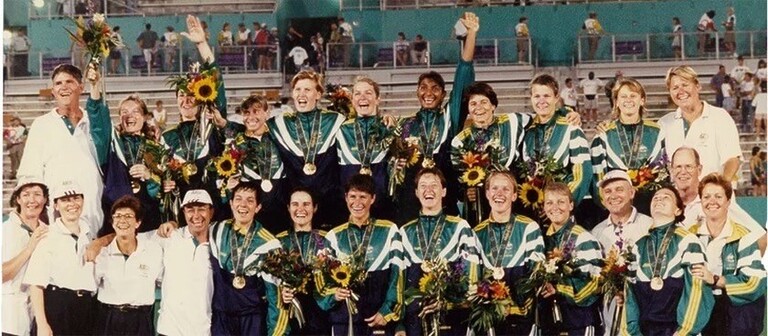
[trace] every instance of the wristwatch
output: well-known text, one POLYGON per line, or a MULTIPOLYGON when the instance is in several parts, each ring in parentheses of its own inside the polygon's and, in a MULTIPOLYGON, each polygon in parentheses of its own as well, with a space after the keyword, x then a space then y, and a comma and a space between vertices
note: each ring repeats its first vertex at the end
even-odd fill
POLYGON ((718 275, 713 275, 713 284, 712 282, 711 287, 715 288, 720 278, 720 276, 718 275))

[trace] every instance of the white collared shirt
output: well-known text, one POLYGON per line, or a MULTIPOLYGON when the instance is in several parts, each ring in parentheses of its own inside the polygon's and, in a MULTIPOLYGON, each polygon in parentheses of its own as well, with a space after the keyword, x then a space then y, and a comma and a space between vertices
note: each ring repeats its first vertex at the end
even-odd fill
MULTIPOLYGON (((21 284, 29 262, 29 259, 19 270, 15 277, 7 281, 3 282, 2 287, 2 332, 15 335, 29 335, 33 315, 32 315, 27 286, 21 284)), ((9 261, 19 255, 26 247, 30 239, 31 233, 26 229, 22 227, 22 220, 15 211, 10 213, 8 219, 3 223, 2 234, 2 259, 4 263, 9 261)), ((42 221, 37 225, 45 225, 42 221)))
POLYGON ((696 149, 700 157, 702 166, 701 178, 713 172, 723 173, 723 166, 726 161, 734 157, 740 158, 742 154, 739 139, 739 134, 733 119, 725 110, 703 102, 703 111, 700 117, 690 124, 687 136, 685 133, 682 112, 679 108, 675 111, 667 114, 659 119, 658 123, 661 127, 665 140, 667 154, 670 159, 678 148, 685 146, 696 149))
POLYGON ((60 218, 50 225, 48 235, 41 240, 31 257, 22 284, 45 287, 49 284, 73 290, 79 290, 96 291, 96 283, 94 279, 94 262, 84 262, 84 255, 88 245, 91 241, 89 237, 89 225, 81 218, 79 222, 80 234, 75 236, 69 229, 67 229, 60 218))
POLYGON ((113 240, 111 244, 101 251, 95 262, 95 276, 98 287, 98 300, 103 303, 115 305, 129 304, 134 305, 154 305, 156 282, 162 274, 163 264, 162 259, 163 253, 159 244, 139 235, 136 249, 127 259, 117 246, 117 239, 113 240))
POLYGON ((638 212, 636 208, 632 207, 632 212, 626 223, 621 226, 621 231, 618 230, 616 223, 613 223, 610 216, 596 226, 590 232, 594 235, 601 245, 606 255, 619 239, 619 231, 623 239, 625 249, 629 243, 633 245, 644 235, 647 234, 654 221, 648 216, 638 212))
POLYGON ((157 333, 170 336, 185 335, 210 335, 211 315, 211 305, 213 293, 213 282, 209 243, 201 243, 196 246, 194 239, 186 226, 173 232, 169 238, 160 238, 154 235, 153 240, 159 243, 163 250, 163 261, 164 273, 162 283, 162 298, 157 327, 157 333))
MULTIPOLYGON (((723 270, 722 253, 725 245, 733 232, 733 226, 730 218, 727 218, 722 230, 718 236, 712 239, 707 226, 704 222, 698 228, 697 235, 704 248, 704 252, 707 259, 707 267, 709 271, 716 275, 723 275, 723 270)), ((722 293, 722 289, 714 289, 712 294, 719 295, 722 293)))

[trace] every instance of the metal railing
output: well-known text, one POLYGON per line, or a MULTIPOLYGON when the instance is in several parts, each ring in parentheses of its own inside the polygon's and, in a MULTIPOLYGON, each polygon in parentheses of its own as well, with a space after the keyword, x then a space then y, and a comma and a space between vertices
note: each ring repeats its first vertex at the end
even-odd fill
MULTIPOLYGON (((94 0, 95 12, 101 13, 111 16, 134 16, 157 15, 176 15, 181 12, 187 13, 273 13, 277 5, 277 0, 167 0, 163 2, 146 0, 94 0)), ((30 19, 47 19, 77 16, 88 16, 93 13, 76 13, 75 6, 59 5, 55 0, 45 0, 43 6, 39 8, 30 3, 28 14, 30 19)))
POLYGON ((710 59, 732 58, 735 54, 753 58, 766 55, 766 31, 737 31, 732 33, 718 32, 702 33, 698 32, 677 34, 669 33, 628 34, 578 35, 577 42, 576 61, 581 62, 611 62, 710 59))
POLYGON ((493 7, 501 6, 536 5, 558 5, 579 4, 602 3, 641 2, 645 1, 650 2, 655 2, 658 0, 339 0, 341 10, 354 10, 377 9, 386 10, 409 9, 434 8, 449 7, 447 8, 480 6, 493 7))

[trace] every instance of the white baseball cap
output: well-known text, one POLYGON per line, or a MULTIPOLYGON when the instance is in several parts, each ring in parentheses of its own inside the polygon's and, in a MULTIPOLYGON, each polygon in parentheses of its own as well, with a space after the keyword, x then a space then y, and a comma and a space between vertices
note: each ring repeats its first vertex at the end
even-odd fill
POLYGON ((14 193, 18 191, 22 188, 28 185, 35 184, 43 186, 47 188, 47 187, 43 181, 43 180, 37 177, 31 176, 19 176, 18 179, 17 183, 14 189, 14 193))
POLYGON ((605 174, 599 183, 599 187, 603 187, 609 182, 616 180, 624 180, 632 184, 632 182, 627 172, 623 170, 617 169, 616 170, 612 170, 605 174))
POLYGON ((186 192, 181 205, 183 207, 189 204, 195 203, 199 203, 204 204, 213 205, 212 200, 208 192, 202 189, 193 189, 186 192))
POLYGON ((63 197, 79 195, 83 195, 82 189, 78 183, 71 180, 64 181, 55 187, 52 194, 52 198, 54 201, 58 199, 63 197))

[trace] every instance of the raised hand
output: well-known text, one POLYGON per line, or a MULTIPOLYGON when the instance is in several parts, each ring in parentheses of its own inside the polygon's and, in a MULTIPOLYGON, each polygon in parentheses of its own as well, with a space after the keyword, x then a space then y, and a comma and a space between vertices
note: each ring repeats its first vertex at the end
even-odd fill
POLYGON ((469 32, 474 32, 476 33, 479 29, 480 25, 479 24, 479 18, 474 13, 470 12, 465 12, 463 16, 460 20, 467 30, 469 32))
POLYGON ((205 32, 200 22, 199 18, 192 15, 188 15, 186 20, 187 26, 187 32, 181 32, 181 35, 185 37, 195 44, 206 42, 205 36, 205 32))

